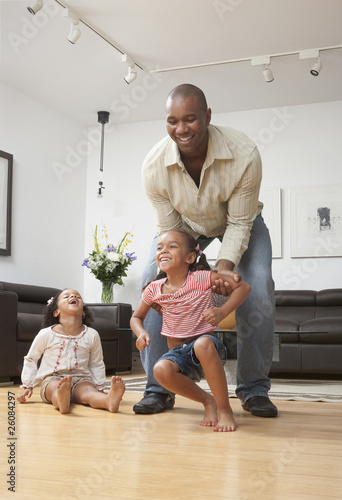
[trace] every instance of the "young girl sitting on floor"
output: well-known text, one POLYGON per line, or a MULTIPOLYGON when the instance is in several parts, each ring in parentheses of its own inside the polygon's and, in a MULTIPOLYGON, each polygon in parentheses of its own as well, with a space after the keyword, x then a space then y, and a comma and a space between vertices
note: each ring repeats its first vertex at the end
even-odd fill
POLYGON ((77 290, 67 289, 48 301, 43 322, 43 327, 33 341, 28 353, 24 358, 24 364, 22 372, 22 385, 24 389, 17 398, 19 402, 25 403, 27 398, 31 397, 34 386, 41 385, 40 396, 45 403, 51 403, 63 414, 70 412, 70 401, 90 406, 99 409, 107 409, 111 412, 117 412, 125 389, 125 384, 121 377, 113 376, 109 393, 102 392, 106 378, 101 341, 97 331, 89 327, 94 319, 77 290), (42 355, 41 363, 38 370, 37 364, 42 355))
POLYGON ((166 233, 160 237, 156 255, 157 265, 161 271, 153 282, 149 283, 143 291, 142 297, 131 318, 131 327, 137 338, 136 345, 139 350, 144 350, 150 344, 150 337, 143 327, 143 321, 152 304, 157 304, 162 307, 163 323, 161 334, 167 336, 169 351, 161 357, 154 367, 154 376, 161 385, 170 391, 203 404, 205 411, 204 417, 200 424, 206 426, 213 426, 214 431, 234 431, 236 426, 229 400, 228 389, 223 365, 226 360, 226 349, 218 338, 210 334, 217 326, 220 321, 242 304, 250 292, 250 286, 243 281, 235 282, 231 276, 212 271, 196 241, 186 233, 174 230, 166 233), (231 292, 229 298, 220 308, 213 308, 211 287, 217 279, 222 279, 230 284, 231 292), (205 376, 213 396, 206 392, 195 383, 205 376), (197 256, 201 258, 196 264, 197 256))

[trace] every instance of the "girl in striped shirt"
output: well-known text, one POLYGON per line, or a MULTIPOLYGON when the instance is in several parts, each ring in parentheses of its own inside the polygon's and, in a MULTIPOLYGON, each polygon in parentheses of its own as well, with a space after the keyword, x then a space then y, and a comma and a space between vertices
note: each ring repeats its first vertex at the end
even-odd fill
POLYGON ((182 231, 172 230, 162 235, 159 239, 156 255, 156 261, 160 271, 156 279, 147 285, 143 291, 142 297, 131 319, 131 328, 137 337, 136 346, 141 351, 150 345, 150 337, 143 327, 143 322, 149 309, 156 304, 160 307, 163 317, 163 323, 161 334, 167 337, 169 351, 161 357, 154 367, 154 376, 161 385, 170 391, 203 404, 205 412, 200 425, 213 427, 213 431, 235 431, 236 424, 229 402, 228 389, 223 365, 226 361, 226 349, 220 340, 211 333, 225 317, 242 304, 250 292, 250 286, 242 281, 237 282, 229 275, 212 271, 194 238, 182 231), (211 288, 219 278, 230 285, 230 294, 228 300, 219 308, 213 308, 211 288), (195 383, 205 376, 213 395, 206 392, 195 383))

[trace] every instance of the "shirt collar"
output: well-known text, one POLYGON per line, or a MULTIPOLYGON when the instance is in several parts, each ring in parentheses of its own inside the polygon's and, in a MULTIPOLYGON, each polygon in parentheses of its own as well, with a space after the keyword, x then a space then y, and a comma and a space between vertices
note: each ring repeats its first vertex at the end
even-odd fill
MULTIPOLYGON (((215 159, 221 160, 232 159, 233 155, 230 149, 228 144, 228 140, 224 134, 215 126, 209 124, 208 129, 209 136, 208 141, 208 147, 206 159, 204 165, 205 166, 211 165, 215 159)), ((183 166, 183 163, 181 159, 179 149, 176 143, 169 137, 169 143, 166 151, 165 158, 165 167, 176 165, 183 166)))

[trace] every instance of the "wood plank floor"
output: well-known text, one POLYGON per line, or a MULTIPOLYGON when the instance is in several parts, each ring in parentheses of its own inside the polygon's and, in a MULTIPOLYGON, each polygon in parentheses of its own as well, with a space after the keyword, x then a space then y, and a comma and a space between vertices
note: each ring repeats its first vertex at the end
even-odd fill
POLYGON ((231 499, 240 500, 295 500, 342 499, 342 404, 277 401, 280 418, 272 419, 257 418, 242 410, 237 398, 230 399, 239 427, 234 433, 218 433, 198 425, 202 415, 201 405, 177 396, 175 408, 168 412, 151 416, 134 415, 132 407, 142 394, 126 393, 117 414, 74 404, 71 415, 62 415, 50 405, 42 404, 37 388, 28 405, 15 404, 15 440, 8 434, 8 392, 18 392, 18 386, 0 388, 0 420, 1 426, 0 459, 1 470, 0 499, 37 500, 43 499, 74 500, 176 499, 197 500, 231 499), (15 493, 8 491, 10 467, 9 460, 15 457, 15 493))

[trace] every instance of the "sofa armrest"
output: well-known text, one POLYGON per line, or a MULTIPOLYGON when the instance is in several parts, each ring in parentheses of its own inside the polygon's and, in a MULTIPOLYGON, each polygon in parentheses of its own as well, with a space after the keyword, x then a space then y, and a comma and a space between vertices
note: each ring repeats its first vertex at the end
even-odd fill
POLYGON ((108 370, 123 371, 130 370, 132 365, 132 334, 129 323, 132 313, 132 308, 130 304, 118 303, 107 304, 87 303, 88 308, 95 315, 95 321, 91 326, 98 331, 101 339, 106 367, 108 370))
POLYGON ((94 314, 95 318, 101 318, 110 321, 115 329, 124 328, 130 328, 130 320, 132 313, 132 308, 130 304, 119 303, 107 304, 91 303, 87 303, 87 305, 90 310, 94 314))
POLYGON ((16 363, 16 339, 17 317, 18 296, 15 292, 0 291, 0 377, 12 377, 17 375, 15 367, 16 363))

